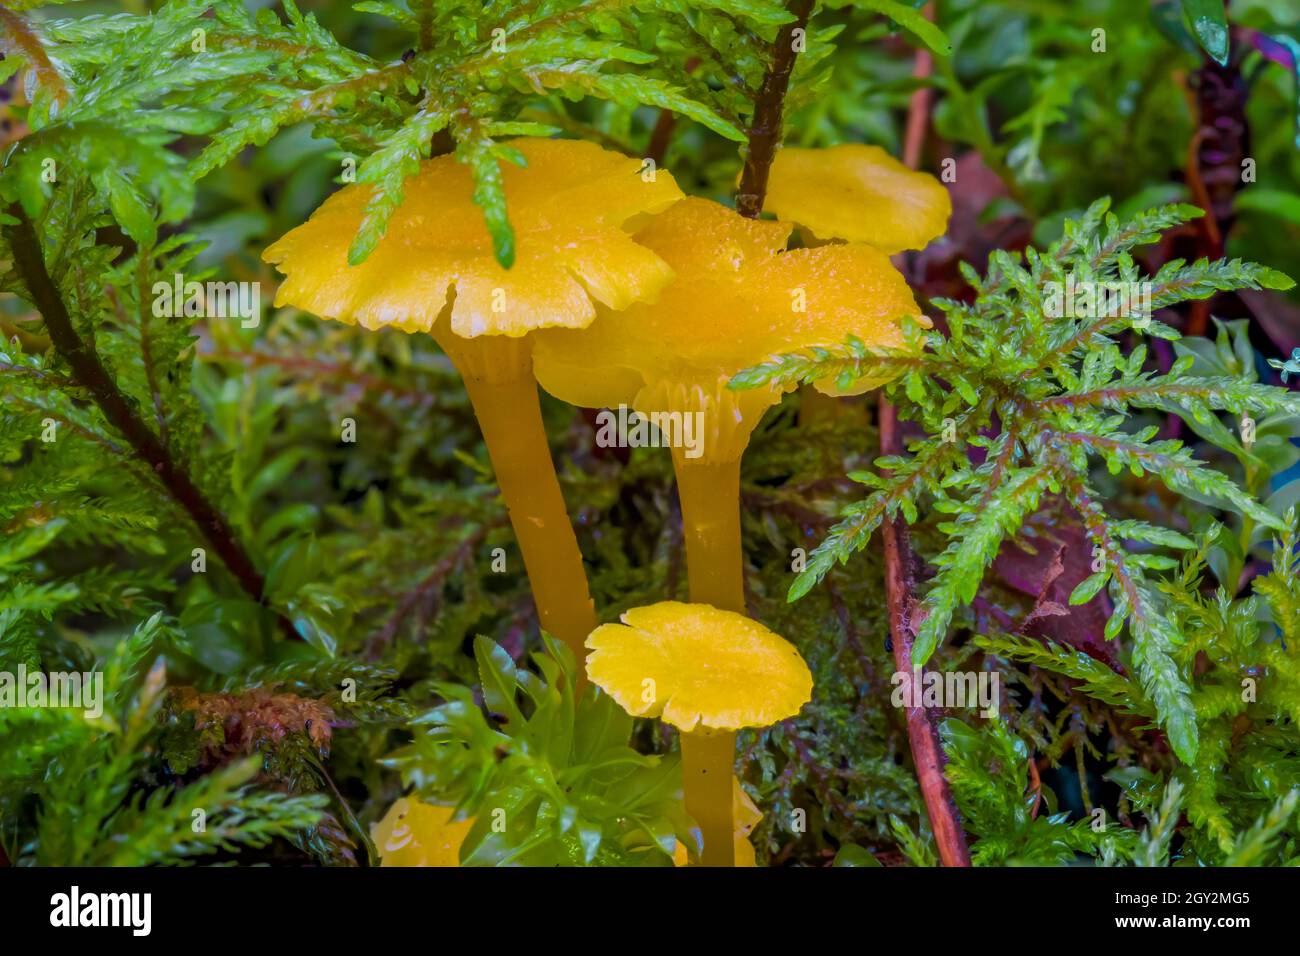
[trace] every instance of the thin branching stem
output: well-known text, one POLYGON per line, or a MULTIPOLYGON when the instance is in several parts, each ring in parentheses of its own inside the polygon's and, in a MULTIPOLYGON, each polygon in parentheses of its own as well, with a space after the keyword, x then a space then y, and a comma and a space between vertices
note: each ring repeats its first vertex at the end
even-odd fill
MULTIPOLYGON (((18 222, 7 228, 15 266, 43 319, 55 350, 71 370, 78 384, 86 389, 106 419, 149 467, 174 501, 183 508, 249 597, 263 605, 265 580, 237 538, 225 516, 205 495, 185 468, 172 455, 119 388, 95 350, 77 333, 61 294, 48 271, 36 230, 19 203, 12 203, 7 212, 18 222)), ((277 614, 281 628, 291 637, 298 636, 290 620, 277 614)))

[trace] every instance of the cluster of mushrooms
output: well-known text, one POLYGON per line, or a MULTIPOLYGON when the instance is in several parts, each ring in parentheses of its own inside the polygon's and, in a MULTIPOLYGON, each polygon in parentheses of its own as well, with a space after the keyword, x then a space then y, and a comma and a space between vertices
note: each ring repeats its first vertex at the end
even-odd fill
MULTIPOLYGON (((726 384, 736 373, 778 354, 843 343, 850 334, 875 347, 904 348, 903 317, 927 324, 889 255, 923 246, 944 231, 951 208, 947 192, 934 178, 908 169, 875 146, 782 149, 772 167, 765 208, 776 220, 749 219, 712 200, 686 197, 665 169, 645 176, 642 161, 581 141, 526 138, 511 141, 527 165, 503 165, 504 190, 517 239, 516 261, 508 270, 497 263, 467 167, 446 155, 423 162, 375 251, 360 265, 348 266, 347 252, 372 196, 368 184, 348 185, 334 194, 305 222, 268 248, 263 256, 285 275, 275 302, 374 331, 389 327, 432 335, 463 377, 524 562, 541 626, 573 650, 589 680, 635 717, 660 717, 680 730, 685 808, 701 829, 703 865, 754 864, 746 835, 758 814, 734 779, 735 735, 740 728, 769 726, 796 714, 811 697, 812 676, 795 647, 746 615, 739 500, 740 462, 754 427, 782 395, 779 389, 730 390, 726 384), (583 562, 551 457, 539 405, 538 385, 561 400, 588 408, 628 406, 640 413, 703 413, 702 455, 672 451, 681 508, 691 603, 668 601, 627 611, 621 622, 599 625, 583 562), (797 226, 802 246, 788 248, 797 226)), ((453 865, 468 824, 451 820, 451 810, 403 799, 374 831, 386 865, 453 865)), ((848 394, 826 381, 815 386, 826 395, 848 394)), ((852 394, 880 386, 880 381, 857 381, 852 394)))

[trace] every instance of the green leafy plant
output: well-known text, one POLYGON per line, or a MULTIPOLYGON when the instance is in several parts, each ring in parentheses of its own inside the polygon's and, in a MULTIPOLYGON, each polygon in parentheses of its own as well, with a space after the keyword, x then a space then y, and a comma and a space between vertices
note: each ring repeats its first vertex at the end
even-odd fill
MULTIPOLYGON (((81 866, 131 866, 191 863, 211 854, 233 854, 244 848, 263 848, 276 838, 287 839, 316 826, 327 798, 318 794, 287 796, 250 785, 261 763, 255 758, 234 762, 185 786, 176 786, 161 779, 162 769, 149 759, 150 748, 160 738, 158 716, 167 675, 158 654, 180 638, 156 613, 116 646, 97 675, 104 683, 103 713, 96 717, 83 710, 0 707, 0 728, 8 756, 0 773, 0 802, 6 821, 6 853, 12 859, 44 865, 81 866), (149 789, 141 789, 141 778, 156 780, 149 789)), ((23 648, 7 626, 0 630, 0 646, 7 671, 23 648)))
POLYGON ((677 756, 644 756, 629 745, 634 721, 607 695, 592 690, 574 700, 574 664, 568 649, 547 638, 546 653, 533 655, 540 675, 517 667, 507 652, 483 636, 474 641, 483 695, 483 710, 467 687, 446 684, 437 688, 446 701, 414 720, 415 741, 386 760, 419 793, 456 803, 457 815, 475 818, 461 849, 463 863, 497 865, 669 865, 679 842, 698 848, 698 834, 682 809, 680 761, 677 756))
POLYGON ((941 514, 948 545, 933 560, 938 570, 915 617, 917 664, 924 664, 947 633, 955 612, 972 601, 1002 542, 1016 532, 1048 494, 1059 494, 1081 515, 1099 567, 1071 594, 1071 603, 1085 603, 1107 586, 1114 604, 1105 632, 1112 639, 1128 623, 1135 668, 1180 758, 1194 760, 1199 744, 1185 677, 1172 658, 1185 637, 1173 628, 1150 572, 1172 567, 1175 559, 1155 553, 1126 551, 1125 540, 1178 549, 1191 546, 1187 537, 1138 521, 1109 519, 1092 481, 1089 460, 1100 459, 1109 473, 1152 474, 1175 493, 1216 503, 1266 527, 1282 530, 1282 521, 1219 471, 1205 467, 1178 441, 1156 439, 1157 428, 1125 429, 1129 409, 1162 409, 1198 421, 1212 420, 1217 412, 1297 415, 1300 401, 1284 390, 1233 378, 1192 375, 1190 356, 1162 375, 1143 370, 1148 351, 1140 345, 1126 356, 1113 340, 1119 332, 1138 327, 1151 335, 1176 338, 1178 333, 1137 309, 1094 310, 1083 318, 1052 321, 1051 288, 1149 282, 1152 310, 1231 288, 1290 287, 1292 281, 1271 269, 1240 262, 1170 262, 1144 280, 1130 250, 1200 211, 1180 206, 1159 207, 1122 224, 1100 200, 1045 253, 1029 252, 1025 266, 1006 253, 996 253, 983 280, 968 269, 966 278, 979 294, 974 304, 939 301, 950 333, 912 331, 927 347, 921 356, 878 354, 857 342, 774 359, 731 380, 733 389, 834 379, 845 387, 862 378, 895 377, 889 388, 903 418, 916 420, 930 436, 912 443, 911 457, 879 460, 888 476, 862 471, 851 476, 873 491, 848 509, 790 588, 791 601, 802 596, 838 563, 865 547, 880 524, 900 514, 915 522, 921 501, 941 514), (970 450, 981 449, 983 462, 973 461, 970 450))

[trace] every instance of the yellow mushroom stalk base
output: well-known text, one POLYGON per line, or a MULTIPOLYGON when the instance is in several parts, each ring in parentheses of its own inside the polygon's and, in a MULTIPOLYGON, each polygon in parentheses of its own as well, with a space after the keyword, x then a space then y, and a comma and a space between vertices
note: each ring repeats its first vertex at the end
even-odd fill
MULTIPOLYGON (((686 459, 679 449, 674 449, 674 463, 682 514, 691 601, 745 614, 739 499, 740 458, 718 461, 686 459)), ((684 732, 680 736, 686 810, 701 827, 703 842, 702 866, 735 866, 734 840, 735 820, 731 790, 736 736, 734 731, 684 732)))
POLYGON ((734 867, 736 863, 734 834, 735 822, 731 780, 734 772, 736 732, 719 730, 700 732, 682 732, 680 736, 685 808, 701 829, 703 848, 699 864, 705 866, 734 867))
MULTIPOLYGON (((527 339, 488 335, 471 340, 445 333, 436 337, 461 374, 481 430, 523 559, 542 627, 571 648, 579 664, 585 655, 584 641, 598 623, 582 557, 557 478, 541 415, 538 389, 532 373, 531 344, 527 339)), ((585 675, 580 667, 576 679, 583 682, 585 675)))

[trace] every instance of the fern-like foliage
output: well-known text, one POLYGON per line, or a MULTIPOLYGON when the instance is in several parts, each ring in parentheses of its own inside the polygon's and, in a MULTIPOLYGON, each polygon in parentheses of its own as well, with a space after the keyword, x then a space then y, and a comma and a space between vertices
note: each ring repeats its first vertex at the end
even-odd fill
MULTIPOLYGON (((29 71, 37 98, 28 120, 36 131, 25 151, 56 150, 69 161, 116 144, 122 164, 97 164, 99 189, 132 235, 148 235, 151 199, 170 221, 185 213, 189 184, 230 161, 248 146, 263 146, 281 130, 305 122, 337 144, 340 160, 350 160, 358 180, 376 188, 349 257, 359 263, 374 249, 421 158, 452 149, 473 170, 476 192, 503 266, 513 263, 514 241, 501 183, 500 163, 523 160, 502 138, 523 135, 546 135, 579 125, 564 104, 589 97, 624 115, 627 128, 637 106, 668 110, 738 143, 762 80, 776 29, 792 16, 775 0, 534 0, 528 3, 437 0, 359 3, 357 9, 404 32, 408 48, 386 61, 350 49, 291 0, 282 3, 283 15, 267 8, 254 13, 238 0, 169 0, 157 12, 142 16, 92 16, 69 20, 29 21, 10 13, 23 32, 3 69, 29 71), (187 166, 163 145, 181 134, 204 137, 208 144, 187 166)), ((837 29, 811 37, 800 83, 813 84, 837 29)))
MULTIPOLYGON (((1201 589, 1211 552, 1228 533, 1215 522, 1189 548, 1175 575, 1156 584, 1172 628, 1181 638, 1173 661, 1181 674, 1188 675, 1188 698, 1199 744, 1195 758, 1172 768, 1165 795, 1191 823, 1175 854, 1208 865, 1280 865, 1294 859, 1300 845, 1294 829, 1295 789, 1300 779, 1293 746, 1300 690, 1294 652, 1294 625, 1289 616, 1300 579, 1297 556, 1300 528, 1293 510, 1282 517, 1289 529, 1273 543, 1274 571, 1253 580, 1250 595, 1232 598, 1223 587, 1210 594, 1201 589)), ((1142 727, 1157 718, 1157 703, 1138 682, 1087 655, 1019 634, 978 635, 974 642, 992 657, 1066 678, 1078 694, 1104 704, 1112 714, 1142 727)), ((1122 784, 1134 807, 1145 806, 1158 782, 1154 774, 1133 766, 1111 772, 1112 781, 1122 784)), ((1168 853, 1168 836, 1147 835, 1148 845, 1134 861, 1163 859, 1168 853)), ((1172 824, 1163 810, 1156 817, 1172 824)))
POLYGON ((1065 227, 1064 237, 1043 253, 1031 249, 1022 260, 1006 251, 993 254, 985 277, 965 266, 964 275, 976 292, 975 302, 938 301, 948 332, 910 327, 910 349, 888 354, 855 339, 842 346, 778 357, 734 377, 733 389, 832 380, 844 388, 866 377, 894 379, 888 390, 903 419, 914 421, 926 434, 910 443, 910 456, 878 459, 878 471, 852 474, 871 493, 849 506, 789 589, 795 600, 866 545, 882 522, 900 515, 913 522, 923 504, 942 516, 947 546, 931 560, 936 569, 913 621, 916 660, 925 662, 946 636, 956 610, 971 603, 997 553, 1048 495, 1061 495, 1080 515, 1094 550, 1096 572, 1075 588, 1071 603, 1085 603, 1107 587, 1114 607, 1105 632, 1111 639, 1128 624, 1136 673, 1178 755, 1189 762, 1197 755, 1197 732, 1185 669, 1176 662, 1185 639, 1168 612, 1153 573, 1173 567, 1177 560, 1158 551, 1130 549, 1126 541, 1172 550, 1189 546, 1186 537, 1139 521, 1116 522, 1107 512, 1091 470, 1098 461, 1112 474, 1150 475, 1174 492, 1238 513, 1263 527, 1281 530, 1283 522, 1222 472, 1207 466, 1179 441, 1157 439, 1157 427, 1128 424, 1140 409, 1172 411, 1193 422, 1209 421, 1225 410, 1235 417, 1300 413, 1300 397, 1244 378, 1208 378, 1194 373, 1192 356, 1181 357, 1166 374, 1148 370, 1145 346, 1122 352, 1117 339, 1127 332, 1176 340, 1176 331, 1138 308, 1095 308, 1079 319, 1059 301, 1069 290, 1146 282, 1152 312, 1227 289, 1288 288, 1293 283, 1275 270, 1241 261, 1169 261, 1155 275, 1143 276, 1132 251, 1201 211, 1179 204, 1153 209, 1122 223, 1103 199, 1065 227))
POLYGON ((1028 772, 1029 746, 1000 720, 993 720, 987 727, 976 729, 955 720, 947 720, 941 727, 950 762, 946 770, 967 827, 979 837, 972 847, 972 861, 978 865, 1066 865, 1082 854, 1105 858, 1133 855, 1138 834, 1115 823, 1095 829, 1087 818, 1071 824, 1068 813, 1057 810, 1051 792, 1031 786, 1028 772))
MULTIPOLYGON (((232 763, 186 786, 156 783, 145 790, 141 781, 157 778, 159 770, 150 755, 159 735, 158 715, 167 675, 160 655, 185 643, 174 625, 156 613, 110 651, 97 674, 104 686, 102 715, 84 709, 21 707, 0 707, 0 735, 5 743, 6 759, 0 769, 0 811, 8 824, 4 835, 7 856, 21 863, 73 866, 123 866, 191 863, 207 855, 264 847, 275 839, 293 839, 318 824, 326 799, 319 794, 287 795, 252 784, 262 762, 255 758, 232 763)), ((31 656, 32 648, 15 640, 13 634, 0 629, 0 660, 8 671, 31 656)))

